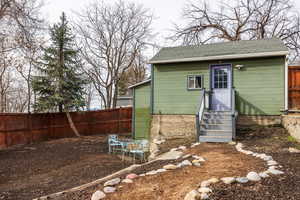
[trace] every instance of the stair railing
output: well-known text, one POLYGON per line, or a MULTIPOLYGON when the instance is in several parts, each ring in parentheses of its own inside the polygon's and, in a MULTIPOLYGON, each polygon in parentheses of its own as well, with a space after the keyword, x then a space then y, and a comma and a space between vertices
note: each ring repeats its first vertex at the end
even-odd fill
POLYGON ((204 88, 202 91, 201 89, 200 97, 200 101, 199 106, 197 110, 196 119, 196 124, 197 132, 198 140, 200 135, 200 130, 201 122, 203 118, 203 116, 206 106, 205 102, 206 100, 206 94, 205 96, 206 92, 204 88))
POLYGON ((232 121, 233 138, 237 137, 236 136, 236 121, 238 114, 235 109, 235 102, 236 104, 235 100, 236 92, 234 88, 232 88, 231 95, 232 95, 231 98, 231 112, 233 120, 232 121))

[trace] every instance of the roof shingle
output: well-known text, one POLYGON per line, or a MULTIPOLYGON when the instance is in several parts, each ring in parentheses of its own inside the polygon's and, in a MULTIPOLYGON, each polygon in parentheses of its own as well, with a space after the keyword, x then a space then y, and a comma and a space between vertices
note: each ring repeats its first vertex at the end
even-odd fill
POLYGON ((210 44, 189 46, 167 47, 162 48, 150 61, 149 63, 158 63, 163 61, 166 62, 169 60, 181 60, 179 59, 185 60, 191 58, 202 58, 216 56, 240 55, 245 54, 246 58, 248 54, 259 53, 284 52, 286 52, 289 50, 287 48, 281 40, 276 38, 271 39, 253 40, 245 40, 229 42, 217 43, 210 44))

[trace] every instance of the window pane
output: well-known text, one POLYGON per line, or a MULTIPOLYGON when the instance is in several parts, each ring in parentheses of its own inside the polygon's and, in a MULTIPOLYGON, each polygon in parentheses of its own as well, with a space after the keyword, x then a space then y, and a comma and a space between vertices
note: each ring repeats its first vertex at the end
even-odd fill
POLYGON ((196 87, 194 88, 201 88, 202 86, 202 77, 201 76, 197 76, 196 79, 196 87))
POLYGON ((188 77, 188 88, 190 89, 194 89, 195 87, 195 77, 188 77))

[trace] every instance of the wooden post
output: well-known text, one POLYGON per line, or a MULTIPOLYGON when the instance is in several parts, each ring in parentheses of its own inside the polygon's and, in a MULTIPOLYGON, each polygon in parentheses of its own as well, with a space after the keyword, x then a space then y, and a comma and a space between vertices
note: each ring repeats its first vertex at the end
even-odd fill
POLYGON ((118 110, 118 134, 120 134, 120 121, 121 109, 122 109, 121 106, 118 110))

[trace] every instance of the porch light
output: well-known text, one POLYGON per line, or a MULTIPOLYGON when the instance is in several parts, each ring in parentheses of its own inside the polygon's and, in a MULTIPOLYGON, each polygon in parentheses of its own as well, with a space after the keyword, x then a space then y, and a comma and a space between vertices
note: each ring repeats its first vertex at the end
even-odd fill
POLYGON ((239 70, 240 70, 245 66, 243 65, 235 65, 234 67, 238 69, 239 70))

